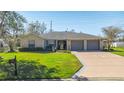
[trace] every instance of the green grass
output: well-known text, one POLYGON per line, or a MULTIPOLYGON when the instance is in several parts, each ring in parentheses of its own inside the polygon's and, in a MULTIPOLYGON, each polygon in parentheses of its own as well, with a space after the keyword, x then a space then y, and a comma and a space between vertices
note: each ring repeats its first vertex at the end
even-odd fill
POLYGON ((75 56, 70 53, 58 53, 60 52, 54 53, 41 53, 25 52, 18 52, 16 53, 0 53, 0 57, 1 55, 4 59, 4 61, 0 63, 0 66, 3 68, 0 68, 0 79, 12 79, 16 78, 12 76, 14 75, 13 73, 14 69, 12 68, 14 67, 13 65, 9 65, 8 62, 9 59, 14 58, 15 54, 16 55, 18 63, 18 71, 20 79, 29 79, 34 78, 32 79, 43 78, 71 78, 72 75, 82 67, 81 63, 79 61, 75 56), (11 74, 11 75, 8 74, 12 73, 11 74))
POLYGON ((117 47, 112 49, 114 49, 114 51, 110 52, 121 56, 124 56, 124 47, 117 47))

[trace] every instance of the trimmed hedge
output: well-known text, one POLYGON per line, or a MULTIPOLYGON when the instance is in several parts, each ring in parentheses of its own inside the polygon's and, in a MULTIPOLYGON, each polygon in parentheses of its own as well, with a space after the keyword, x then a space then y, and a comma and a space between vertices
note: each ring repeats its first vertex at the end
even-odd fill
POLYGON ((19 48, 19 51, 23 52, 28 51, 43 51, 43 48, 41 47, 38 47, 34 48, 19 48))

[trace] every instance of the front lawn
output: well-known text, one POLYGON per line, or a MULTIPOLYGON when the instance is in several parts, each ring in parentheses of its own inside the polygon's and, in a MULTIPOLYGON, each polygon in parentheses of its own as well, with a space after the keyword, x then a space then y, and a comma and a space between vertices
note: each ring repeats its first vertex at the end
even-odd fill
POLYGON ((71 78, 72 75, 82 67, 82 66, 77 58, 73 55, 69 53, 42 53, 24 52, 18 52, 16 53, 0 53, 0 57, 1 55, 4 59, 3 62, 0 62, 0 79, 3 80, 7 79, 8 80, 19 79, 23 80, 30 79, 37 79, 58 78, 71 78), (17 58, 18 76, 15 76, 14 73, 14 66, 13 64, 9 64, 8 61, 9 59, 14 58, 15 54, 17 58))
POLYGON ((110 53, 118 54, 116 55, 124 56, 124 47, 117 47, 112 49, 114 50, 110 53))

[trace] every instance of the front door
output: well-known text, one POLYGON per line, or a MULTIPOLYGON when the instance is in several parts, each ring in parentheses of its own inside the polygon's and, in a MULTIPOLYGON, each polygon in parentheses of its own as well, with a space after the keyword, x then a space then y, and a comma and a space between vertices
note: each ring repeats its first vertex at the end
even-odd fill
POLYGON ((58 48, 56 49, 62 50, 66 50, 67 49, 66 42, 65 40, 59 40, 58 43, 58 48))

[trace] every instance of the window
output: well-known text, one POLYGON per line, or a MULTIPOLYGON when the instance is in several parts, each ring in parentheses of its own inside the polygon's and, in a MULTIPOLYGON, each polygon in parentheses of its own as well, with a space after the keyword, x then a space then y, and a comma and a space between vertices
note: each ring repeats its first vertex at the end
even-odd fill
POLYGON ((35 48, 35 40, 29 40, 29 42, 28 47, 31 48, 35 48))
POLYGON ((46 40, 46 46, 48 46, 48 40, 46 40))

